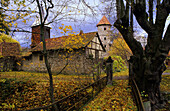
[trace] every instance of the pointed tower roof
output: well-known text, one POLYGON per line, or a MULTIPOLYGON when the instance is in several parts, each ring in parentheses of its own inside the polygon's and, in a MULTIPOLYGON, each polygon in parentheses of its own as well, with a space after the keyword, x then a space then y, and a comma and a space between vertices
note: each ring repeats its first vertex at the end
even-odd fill
POLYGON ((111 24, 108 19, 107 19, 105 15, 104 15, 97 25, 97 27, 100 25, 110 25, 111 27, 111 24))

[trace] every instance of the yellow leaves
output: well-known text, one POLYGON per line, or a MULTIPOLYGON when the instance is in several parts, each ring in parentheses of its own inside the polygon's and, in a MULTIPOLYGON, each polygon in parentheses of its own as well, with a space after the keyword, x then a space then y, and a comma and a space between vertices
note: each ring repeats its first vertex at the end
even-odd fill
POLYGON ((59 27, 59 29, 63 29, 63 27, 59 27))
POLYGON ((120 34, 116 35, 118 36, 116 39, 115 38, 111 47, 111 50, 109 52, 110 55, 116 55, 120 56, 124 59, 125 59, 131 55, 132 53, 130 49, 125 41, 121 36, 120 34))
POLYGON ((14 23, 14 26, 17 27, 18 23, 14 23))
POLYGON ((18 62, 17 61, 17 65, 21 66, 22 65, 18 62))
POLYGON ((14 39, 10 36, 3 33, 1 33, 0 36, 0 42, 4 42, 2 41, 14 43, 20 43, 14 39))
POLYGON ((34 13, 37 11, 34 10, 30 12, 34 13))
POLYGON ((160 85, 160 87, 161 91, 170 92, 170 83, 169 79, 170 81, 170 76, 168 75, 163 75, 162 78, 160 85))
POLYGON ((23 4, 24 7, 27 7, 25 6, 27 5, 23 4))
POLYGON ((73 28, 72 30, 72 26, 65 26, 65 28, 63 23, 61 27, 58 28, 63 31, 61 32, 66 34, 68 32, 72 32, 73 28))
POLYGON ((129 89, 128 84, 128 80, 114 80, 114 86, 105 86, 107 87, 103 89, 94 100, 86 105, 83 109, 83 111, 90 110, 88 109, 98 110, 99 107, 101 111, 105 110, 112 111, 116 110, 117 111, 123 111, 127 110, 125 111, 133 110, 131 111, 137 110, 136 106, 134 105, 133 100, 131 96, 131 89, 129 89))
POLYGON ((22 22, 26 24, 26 20, 24 19, 22 22))
POLYGON ((63 30, 65 34, 68 30, 66 29, 68 28, 65 28, 63 30))

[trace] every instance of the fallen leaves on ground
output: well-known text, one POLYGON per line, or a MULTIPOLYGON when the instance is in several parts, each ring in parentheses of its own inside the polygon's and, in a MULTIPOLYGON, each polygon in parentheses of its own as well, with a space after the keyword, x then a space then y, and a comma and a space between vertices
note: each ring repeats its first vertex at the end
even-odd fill
MULTIPOLYGON (((0 89, 3 91, 0 91, 0 110, 16 110, 15 108, 17 108, 17 110, 23 110, 42 106, 48 105, 50 104, 49 91, 48 74, 44 73, 38 73, 20 72, 4 72, 0 74, 1 77, 0 82, 0 89)), ((54 76, 54 95, 55 101, 56 101, 71 94, 79 89, 88 85, 92 82, 91 79, 84 76, 76 76, 56 75, 58 76, 54 76)), ((66 102, 62 104, 70 104, 70 102, 66 101, 66 102)), ((81 95, 84 96, 84 94, 81 95)))
POLYGON ((135 105, 131 96, 131 89, 128 85, 128 80, 114 80, 114 85, 112 86, 108 86, 101 91, 94 99, 83 108, 83 111, 133 111, 137 110, 137 107, 135 105))
POLYGON ((170 92, 170 75, 162 75, 162 79, 160 85, 160 87, 161 91, 170 92))
POLYGON ((130 70, 125 69, 127 70, 122 70, 121 72, 117 72, 113 73, 113 77, 128 76, 129 76, 129 72, 128 71, 130 70))

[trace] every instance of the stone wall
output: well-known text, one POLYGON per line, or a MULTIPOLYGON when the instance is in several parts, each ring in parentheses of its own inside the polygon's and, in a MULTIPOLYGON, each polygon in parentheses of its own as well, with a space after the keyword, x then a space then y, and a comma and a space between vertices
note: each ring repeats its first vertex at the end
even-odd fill
MULTIPOLYGON (((64 50, 57 52, 59 51, 48 51, 48 59, 53 73, 54 72, 60 72, 63 68, 65 69, 61 72, 64 74, 82 74, 89 73, 93 72, 94 60, 91 59, 86 57, 85 50, 79 49, 71 52, 65 51, 64 50)), ((45 65, 44 61, 44 57, 42 57, 42 53, 40 52, 34 52, 32 55, 32 59, 29 60, 27 59, 22 62, 22 70, 27 71, 45 72, 47 71, 45 65)))
POLYGON ((0 72, 8 71, 19 70, 19 64, 18 66, 17 61, 15 57, 3 57, 1 58, 0 59, 0 72))
POLYGON ((98 26, 98 33, 104 47, 105 47, 106 51, 109 51, 110 47, 109 45, 111 36, 111 34, 110 27, 111 29, 110 25, 102 25, 98 26))

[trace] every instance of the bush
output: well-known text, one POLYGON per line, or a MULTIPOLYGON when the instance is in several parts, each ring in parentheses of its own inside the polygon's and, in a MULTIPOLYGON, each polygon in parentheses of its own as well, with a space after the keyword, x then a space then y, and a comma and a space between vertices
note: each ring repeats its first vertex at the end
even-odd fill
MULTIPOLYGON (((126 70, 127 69, 126 65, 125 60, 122 59, 121 56, 118 56, 114 55, 110 57, 113 59, 113 72, 119 72, 123 70, 126 70)), ((109 58, 107 57, 104 58, 105 60, 109 58)))

